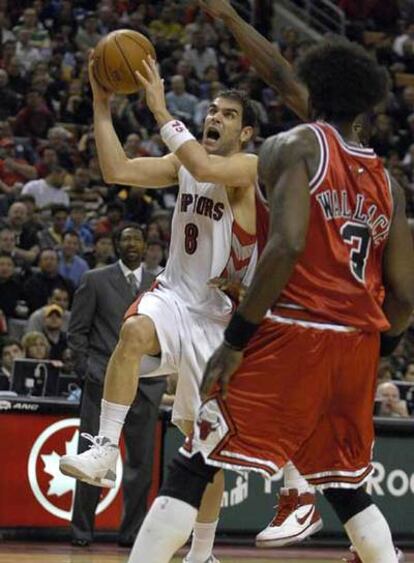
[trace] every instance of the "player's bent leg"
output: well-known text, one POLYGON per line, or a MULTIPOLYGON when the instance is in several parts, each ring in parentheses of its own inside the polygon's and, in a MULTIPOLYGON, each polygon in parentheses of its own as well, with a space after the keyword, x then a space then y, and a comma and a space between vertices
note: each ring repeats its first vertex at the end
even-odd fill
POLYGON ((170 465, 166 481, 162 486, 158 496, 147 515, 141 527, 129 559, 129 563, 168 563, 174 554, 187 540, 195 523, 198 510, 207 484, 213 480, 218 469, 206 465, 200 453, 188 459, 178 454, 170 465))
MULTIPOLYGON (((216 474, 212 483, 208 484, 204 493, 193 531, 190 551, 182 562, 184 563, 220 563, 212 553, 217 525, 218 523, 222 498, 224 490, 224 471, 220 470, 216 474)), ((186 436, 190 435, 193 429, 193 422, 188 420, 183 420, 176 423, 186 436)))
POLYGON ((275 515, 269 525, 256 536, 256 546, 260 548, 280 547, 297 543, 319 531, 323 525, 321 517, 316 505, 315 490, 302 476, 290 460, 284 467, 284 487, 280 490, 279 499, 275 515))
POLYGON ((115 487, 116 473, 116 466, 119 453, 118 444, 126 416, 137 392, 139 379, 139 368, 143 355, 159 353, 159 345, 153 321, 149 318, 144 316, 134 316, 126 319, 120 332, 120 338, 109 362, 105 377, 104 397, 101 406, 99 436, 83 436, 91 442, 90 449, 81 454, 63 456, 60 460, 60 469, 62 473, 96 486, 111 488, 115 487))
POLYGON ((376 505, 374 505, 371 498, 362 487, 354 490, 346 489, 327 489, 324 494, 343 524, 358 557, 352 561, 361 561, 365 563, 398 563, 399 560, 393 543, 390 529, 384 517, 376 505))

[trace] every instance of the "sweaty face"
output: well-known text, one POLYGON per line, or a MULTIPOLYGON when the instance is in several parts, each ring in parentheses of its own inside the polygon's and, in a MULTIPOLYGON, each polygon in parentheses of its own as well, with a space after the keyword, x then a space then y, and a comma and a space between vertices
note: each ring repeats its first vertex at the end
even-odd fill
POLYGON ((241 147, 241 143, 245 140, 243 132, 246 134, 248 128, 242 128, 242 106, 236 101, 218 97, 210 105, 204 124, 203 137, 202 144, 209 153, 225 156, 239 151, 241 147))

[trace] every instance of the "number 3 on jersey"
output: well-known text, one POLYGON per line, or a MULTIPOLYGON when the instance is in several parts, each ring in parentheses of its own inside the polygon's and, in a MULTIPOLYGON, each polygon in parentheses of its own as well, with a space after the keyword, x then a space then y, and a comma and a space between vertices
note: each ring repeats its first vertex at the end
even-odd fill
POLYGON ((199 230, 197 226, 193 223, 188 223, 185 227, 184 231, 185 239, 184 244, 186 253, 191 255, 195 253, 197 248, 197 239, 199 234, 199 230))
POLYGON ((342 226, 340 233, 345 243, 351 246, 350 255, 350 267, 352 275, 360 282, 365 284, 365 271, 369 252, 371 244, 371 239, 369 230, 367 226, 349 221, 342 226))

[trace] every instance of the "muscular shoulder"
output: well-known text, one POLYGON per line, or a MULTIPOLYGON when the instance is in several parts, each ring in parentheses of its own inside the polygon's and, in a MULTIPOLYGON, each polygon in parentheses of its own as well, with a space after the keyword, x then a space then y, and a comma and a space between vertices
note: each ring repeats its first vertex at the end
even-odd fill
POLYGON ((305 125, 300 125, 290 130, 268 138, 263 144, 259 156, 259 177, 261 181, 266 182, 272 179, 275 172, 280 171, 301 160, 305 160, 311 175, 319 157, 319 147, 318 142, 312 130, 305 125))

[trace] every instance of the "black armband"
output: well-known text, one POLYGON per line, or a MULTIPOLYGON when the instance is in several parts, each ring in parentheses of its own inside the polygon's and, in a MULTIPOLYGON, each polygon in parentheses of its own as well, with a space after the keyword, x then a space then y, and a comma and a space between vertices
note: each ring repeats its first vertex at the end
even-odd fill
POLYGON ((240 351, 244 349, 259 327, 260 325, 251 322, 245 319, 241 314, 236 311, 224 333, 225 343, 232 349, 240 351))
POLYGON ((380 357, 385 357, 391 355, 397 347, 404 333, 396 336, 389 336, 384 333, 381 333, 380 338, 380 357))

